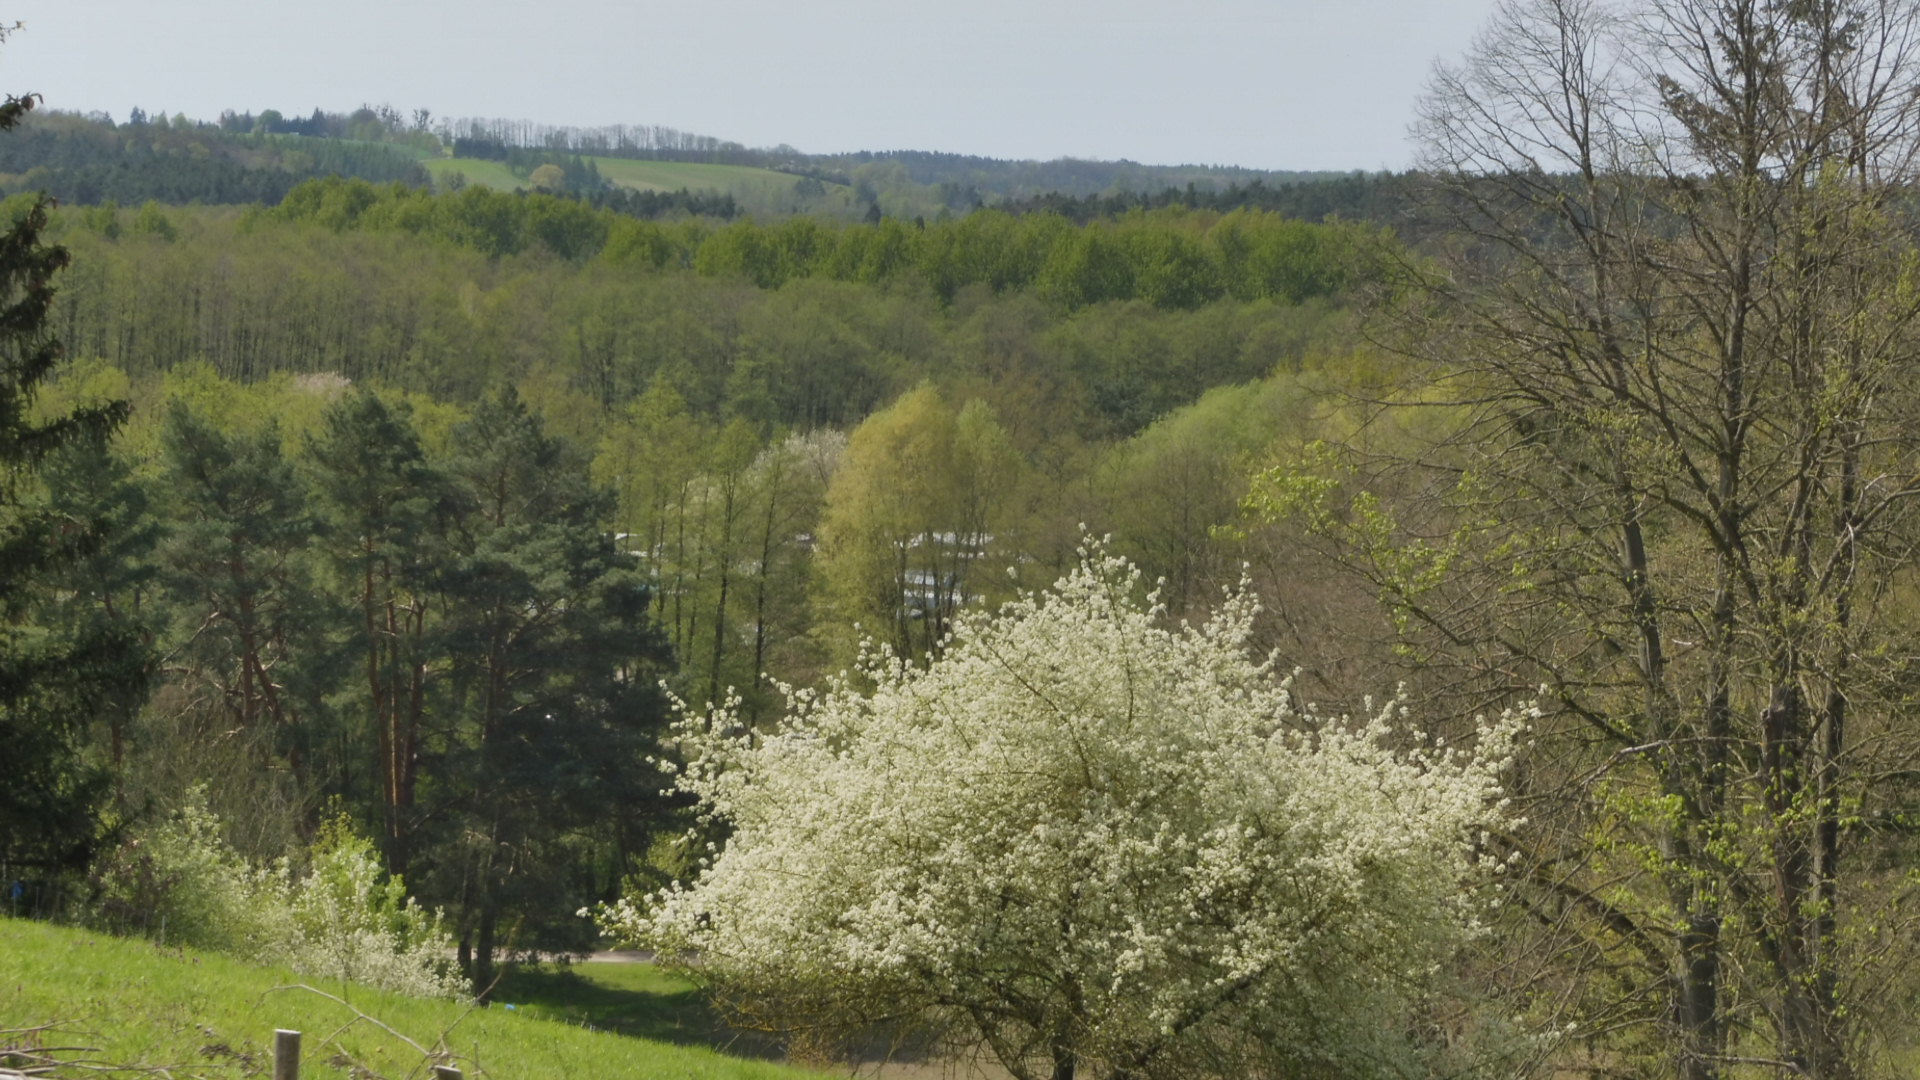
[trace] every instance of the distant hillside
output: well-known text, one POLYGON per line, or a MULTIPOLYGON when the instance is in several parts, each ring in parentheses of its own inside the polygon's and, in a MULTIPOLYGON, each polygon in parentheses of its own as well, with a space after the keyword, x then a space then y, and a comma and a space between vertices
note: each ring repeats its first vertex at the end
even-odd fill
MULTIPOLYGON (((823 183, 808 177, 752 166, 597 157, 568 156, 562 172, 577 158, 576 170, 589 165, 594 175, 586 184, 554 189, 584 197, 587 201, 649 218, 663 215, 631 208, 661 202, 621 197, 628 194, 685 195, 674 208, 711 216, 731 217, 741 213, 773 218, 805 214, 851 219, 861 212, 850 185, 823 183), (695 193, 707 193, 708 201, 695 202, 695 193)), ((531 169, 516 169, 505 162, 469 157, 447 157, 422 162, 440 191, 472 185, 506 191, 534 189, 531 169)))
POLYGON ((496 119, 462 119, 443 123, 439 132, 456 154, 505 158, 515 151, 562 151, 599 158, 737 166, 791 173, 850 188, 861 205, 878 205, 889 216, 930 216, 1055 194, 1072 198, 1152 193, 1190 187, 1207 193, 1258 184, 1269 188, 1335 181, 1351 176, 1344 172, 1260 170, 1228 165, 1146 165, 1131 161, 1097 161, 1069 158, 1044 161, 1015 160, 921 150, 864 151, 833 154, 809 154, 788 146, 754 149, 735 142, 644 125, 578 128, 496 119))
POLYGON ((937 152, 906 150, 811 156, 808 162, 816 167, 841 168, 856 176, 871 166, 889 167, 913 183, 925 185, 953 185, 1015 200, 1048 192, 1077 197, 1182 188, 1192 185, 1207 191, 1256 182, 1271 185, 1324 181, 1348 175, 1340 172, 1267 171, 1230 166, 1174 165, 1145 165, 1130 161, 1100 161, 1066 158, 1047 161, 1011 160, 937 152))
POLYGON ((407 119, 391 108, 362 108, 346 114, 224 113, 213 122, 133 112, 127 121, 39 110, 10 141, 0 165, 0 194, 41 189, 70 204, 277 204, 300 182, 328 175, 452 191, 465 186, 558 193, 636 217, 783 218, 801 214, 844 220, 935 220, 996 206, 1019 212, 1056 211, 1079 220, 1179 202, 1194 208, 1250 206, 1319 219, 1332 215, 1385 219, 1368 179, 1358 174, 1263 171, 1230 166, 1151 166, 1129 161, 1017 161, 920 150, 811 155, 787 146, 760 149, 668 128, 632 125, 587 129, 500 120, 433 121, 423 110, 407 119))
POLYGON ((65 202, 90 205, 105 203, 278 203, 290 189, 307 180, 332 175, 421 186, 429 182, 416 150, 386 142, 315 138, 260 132, 234 133, 211 124, 159 116, 116 125, 103 118, 37 110, 8 138, 0 166, 0 192, 46 190, 65 202))

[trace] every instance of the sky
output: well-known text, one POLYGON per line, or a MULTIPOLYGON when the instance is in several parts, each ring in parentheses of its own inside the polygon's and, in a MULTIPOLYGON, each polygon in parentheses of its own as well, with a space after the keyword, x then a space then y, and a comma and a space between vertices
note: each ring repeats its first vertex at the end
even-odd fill
POLYGON ((49 108, 126 117, 132 107, 211 120, 221 111, 344 112, 366 103, 431 109, 436 116, 524 119, 559 125, 656 124, 760 147, 785 143, 810 153, 913 148, 1015 159, 1072 157, 1304 170, 1402 169, 1411 164, 1413 105, 1436 60, 1459 58, 1492 11, 1493 0, 1017 0, 930 3, 925 0, 457 0, 0 0, 0 20, 25 24, 0 49, 0 90, 41 93, 49 108))

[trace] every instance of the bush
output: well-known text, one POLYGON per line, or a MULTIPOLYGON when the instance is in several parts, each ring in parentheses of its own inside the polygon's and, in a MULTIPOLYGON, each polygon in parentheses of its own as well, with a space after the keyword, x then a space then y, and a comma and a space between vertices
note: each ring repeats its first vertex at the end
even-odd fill
POLYGON ((356 834, 344 816, 325 823, 308 854, 308 871, 296 874, 284 859, 269 866, 250 866, 222 836, 219 818, 207 809, 205 789, 195 788, 181 808, 104 859, 95 876, 97 894, 92 921, 106 929, 223 953, 251 962, 285 965, 303 974, 345 980, 415 996, 460 997, 465 988, 449 957, 452 943, 438 913, 425 910, 406 895, 403 879, 385 873, 370 842, 356 834))
POLYGON ((280 960, 297 971, 350 981, 417 996, 459 997, 465 985, 448 958, 453 944, 437 911, 427 911, 406 895, 403 879, 386 874, 370 841, 356 834, 343 816, 324 825, 310 852, 310 871, 286 890, 291 932, 282 939, 280 960))
POLYGON ((194 787, 182 805, 145 834, 136 835, 105 856, 94 870, 95 899, 90 921, 110 931, 242 957, 256 957, 271 949, 288 935, 285 905, 276 901, 285 886, 282 867, 251 867, 223 837, 220 819, 207 807, 205 787, 194 787))
POLYGON ((1419 1032, 1421 1011, 1454 953, 1475 935, 1495 867, 1478 854, 1485 830, 1509 823, 1498 781, 1519 722, 1485 725, 1479 750, 1397 750, 1404 710, 1395 704, 1359 724, 1295 709, 1286 683, 1245 653, 1256 605, 1236 596, 1205 627, 1164 627, 1159 609, 1137 601, 1139 571, 1094 550, 1075 574, 992 615, 964 615, 943 655, 922 671, 881 650, 860 672, 871 691, 844 680, 819 697, 803 695, 776 731, 753 733, 724 705, 679 727, 690 759, 678 781, 733 836, 695 881, 601 911, 609 931, 650 944, 714 987, 741 1018, 788 1030, 830 1031, 880 1019, 924 1025, 953 1042, 994 1055, 1015 1076, 1418 1076, 1444 1048, 1419 1032))

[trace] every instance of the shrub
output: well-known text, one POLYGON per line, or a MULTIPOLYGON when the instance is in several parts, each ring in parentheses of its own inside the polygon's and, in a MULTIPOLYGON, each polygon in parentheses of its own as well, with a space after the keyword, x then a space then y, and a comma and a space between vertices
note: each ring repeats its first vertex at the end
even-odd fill
POLYGON ((310 868, 306 876, 290 881, 286 894, 291 932, 282 939, 280 960, 297 971, 355 982, 416 996, 459 997, 465 986, 450 960, 452 941, 437 911, 429 911, 407 896, 402 878, 384 872, 371 841, 355 833, 344 816, 324 825, 310 852, 310 868))
POLYGON ((308 870, 296 874, 284 859, 268 866, 250 866, 222 836, 219 818, 207 809, 204 788, 194 788, 180 808, 105 858, 97 869, 93 921, 106 929, 219 952, 256 963, 285 965, 303 974, 346 980, 415 996, 460 997, 465 987, 448 957, 453 944, 439 917, 407 897, 402 879, 385 873, 370 842, 356 834, 344 816, 325 823, 307 855, 308 870))
POLYGON ((223 837, 220 819, 208 807, 205 787, 195 786, 178 808, 145 832, 133 836, 95 865, 95 898, 90 921, 113 932, 144 936, 164 944, 177 944, 244 957, 259 956, 287 937, 285 904, 277 902, 285 881, 281 867, 251 867, 223 837))
POLYGON ((695 881, 601 910, 603 926, 651 945, 715 988, 740 1017, 791 1030, 828 1030, 882 1019, 917 1024, 998 1059, 1016 1077, 1363 1076, 1420 1074, 1431 1064, 1436 1042, 1411 1033, 1446 961, 1475 934, 1495 867, 1478 854, 1485 830, 1509 822, 1498 782, 1518 720, 1483 725, 1479 750, 1396 750, 1399 703, 1355 725, 1294 708, 1287 683, 1245 653, 1256 604, 1236 595, 1207 626, 1163 627, 1161 611, 1136 601, 1139 571, 1096 550, 1055 587, 990 615, 964 615, 947 650, 924 671, 874 652, 860 671, 871 691, 844 679, 821 696, 797 695, 791 714, 770 734, 749 731, 725 705, 679 725, 689 759, 677 782, 733 835, 695 881))

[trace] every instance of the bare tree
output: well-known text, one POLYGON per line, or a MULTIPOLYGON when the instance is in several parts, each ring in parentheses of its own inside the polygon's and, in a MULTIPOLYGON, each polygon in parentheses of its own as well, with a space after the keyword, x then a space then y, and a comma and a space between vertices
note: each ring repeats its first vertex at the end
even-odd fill
POLYGON ((1467 422, 1417 461, 1397 461, 1399 503, 1366 495, 1335 509, 1324 477, 1303 486, 1300 471, 1270 476, 1267 491, 1353 542, 1346 556, 1389 595, 1429 686, 1495 698, 1545 690, 1550 708, 1526 777, 1538 800, 1528 830, 1512 839, 1529 868, 1521 906, 1540 932, 1508 959, 1535 965, 1534 1001, 1561 1011, 1596 1072, 1617 1071, 1631 1054, 1666 1054, 1686 1080, 1720 1077, 1736 1062, 1826 1079, 1869 1072, 1887 928, 1908 898, 1887 861, 1912 793, 1915 495, 1920 493, 1920 419, 1907 377, 1920 357, 1912 188, 1920 121, 1915 5, 1905 0, 1506 0, 1464 64, 1437 71, 1420 122, 1431 205, 1453 228, 1438 267, 1425 267, 1417 353, 1436 365, 1467 422))

